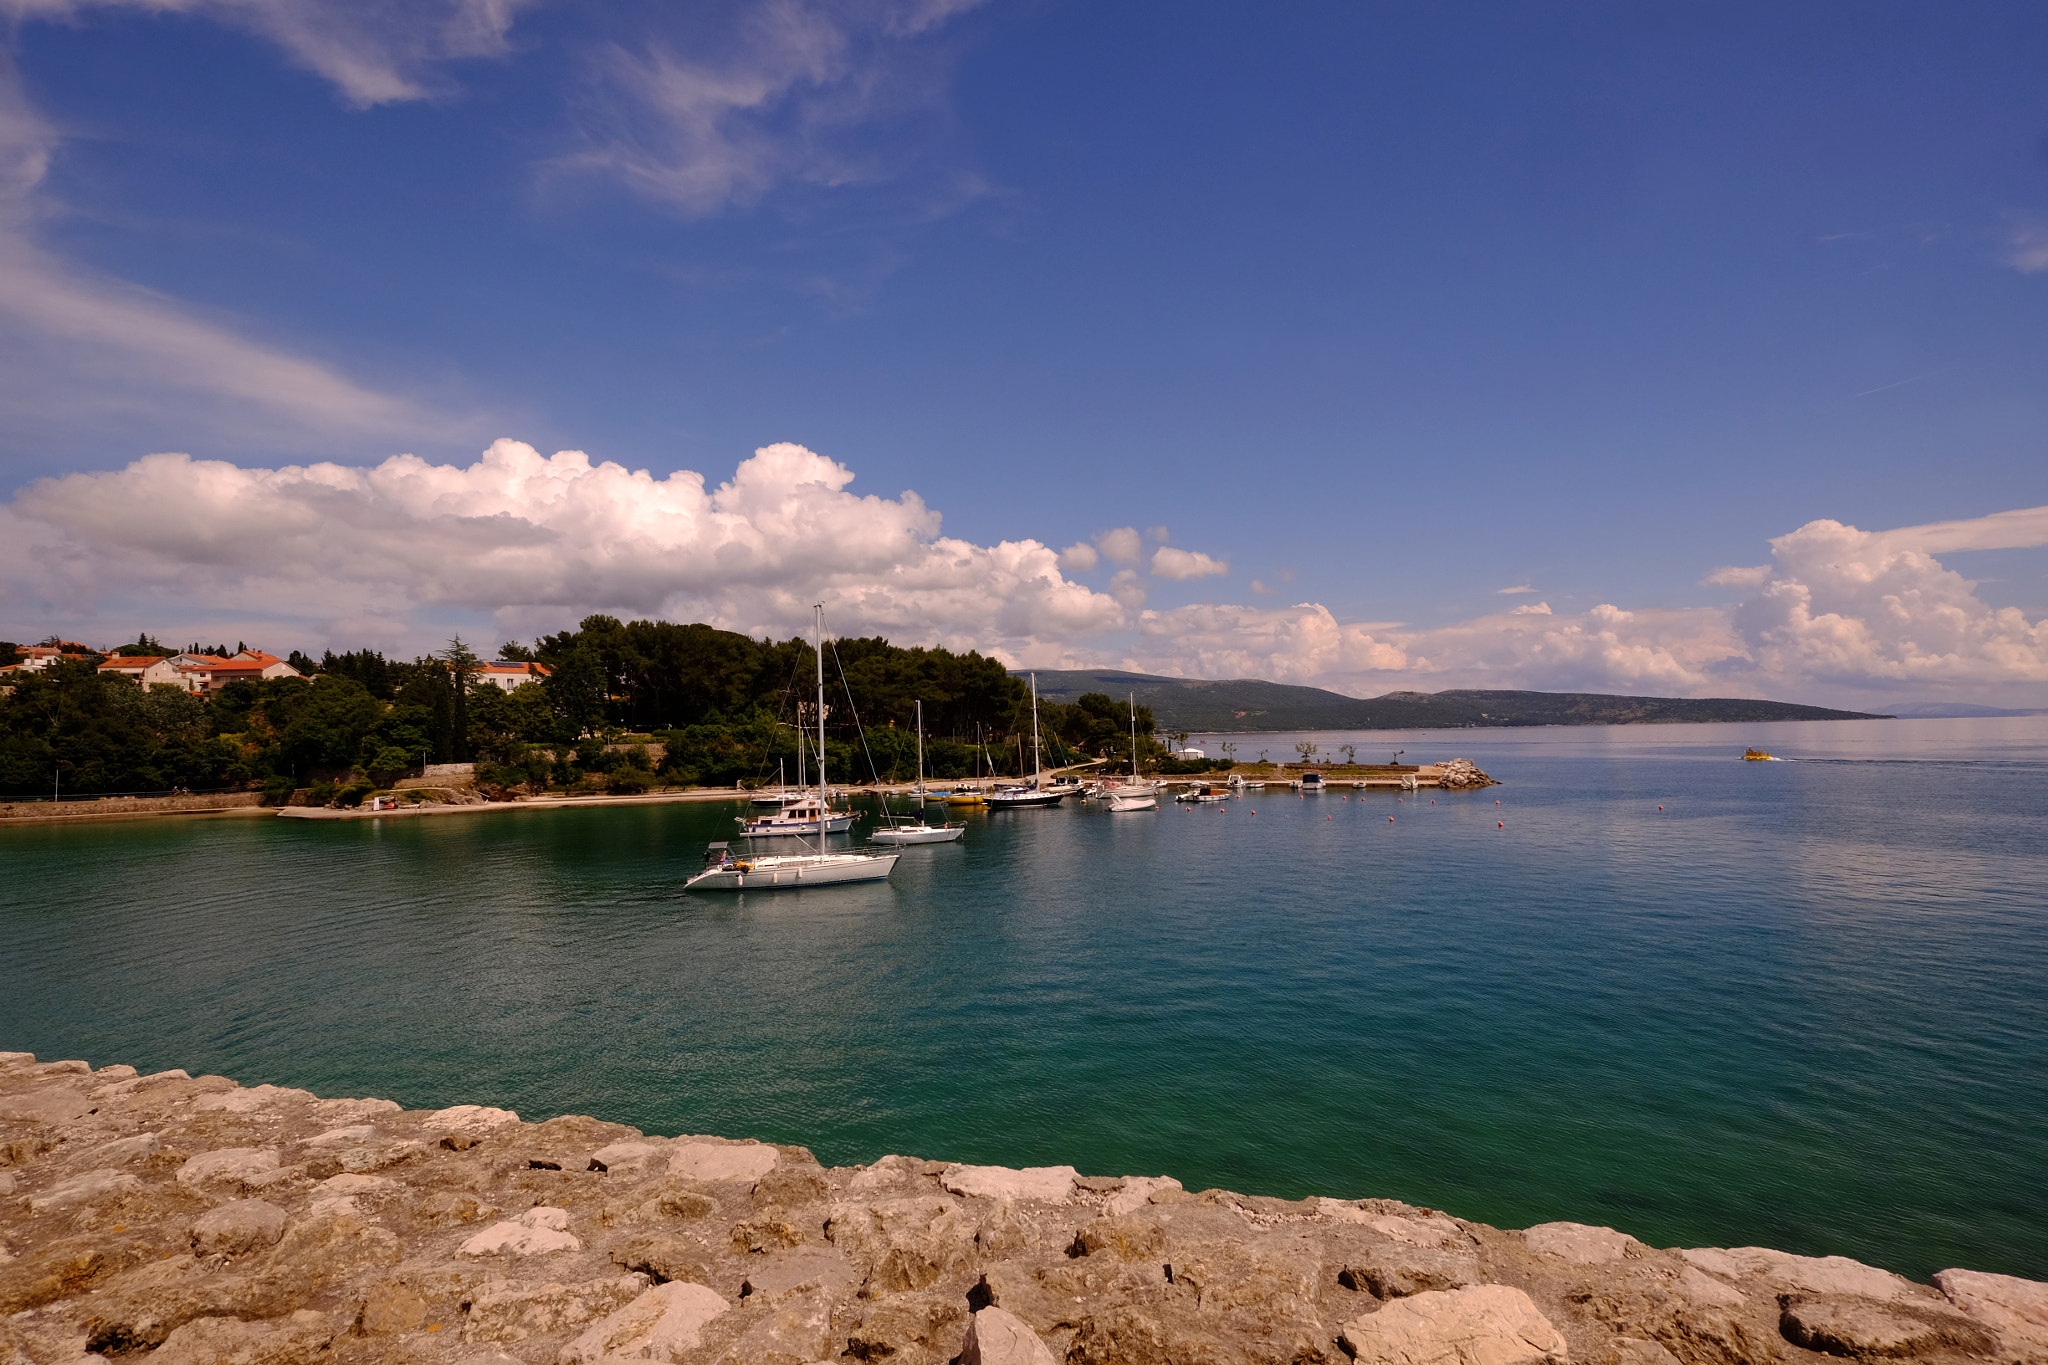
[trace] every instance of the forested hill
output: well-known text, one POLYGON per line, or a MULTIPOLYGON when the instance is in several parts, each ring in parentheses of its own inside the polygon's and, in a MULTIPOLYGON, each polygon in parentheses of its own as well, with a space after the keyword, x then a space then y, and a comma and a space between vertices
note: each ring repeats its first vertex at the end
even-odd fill
POLYGON ((1524 691, 1451 690, 1436 693, 1396 692, 1369 699, 1352 698, 1322 689, 1250 679, 1215 681, 1182 679, 1113 670, 1055 670, 1036 673, 1040 696, 1065 703, 1092 691, 1121 699, 1134 692, 1140 706, 1149 706, 1162 729, 1195 733, 1701 722, 1866 719, 1866 714, 1771 701, 1744 699, 1690 699, 1524 691))

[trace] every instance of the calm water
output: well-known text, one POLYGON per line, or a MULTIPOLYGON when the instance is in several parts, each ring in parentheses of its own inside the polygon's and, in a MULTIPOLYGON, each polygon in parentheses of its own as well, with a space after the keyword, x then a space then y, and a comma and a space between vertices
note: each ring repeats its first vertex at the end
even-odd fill
MULTIPOLYGON (((901 1151, 968 1161, 1154 1173, 1255 1193, 1394 1196, 1511 1227, 1559 1217, 1616 1225, 1658 1244, 1757 1244, 1854 1256, 1919 1276, 1950 1264, 2048 1278, 2048 717, 2022 720, 1496 731, 1356 736, 1362 756, 1471 757, 1508 784, 1479 795, 1265 796, 1227 806, 1116 817, 1091 807, 978 816, 961 845, 909 850, 890 885, 717 898, 678 894, 706 839, 726 837, 732 807, 697 805, 322 824, 276 820, 168 821, 0 830, 0 1046, 392 1098, 411 1106, 490 1102, 536 1117, 585 1111, 645 1127, 801 1141, 835 1164, 901 1151), (1733 757, 1753 742, 1801 762, 1745 765, 1733 757)), ((1239 742, 1288 755, 1292 736, 1239 742)))

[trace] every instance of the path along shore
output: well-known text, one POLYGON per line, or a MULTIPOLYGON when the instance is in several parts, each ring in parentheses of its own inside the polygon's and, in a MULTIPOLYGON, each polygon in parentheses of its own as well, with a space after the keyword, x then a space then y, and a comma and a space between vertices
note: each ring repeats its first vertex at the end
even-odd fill
MULTIPOLYGON (((738 788, 687 788, 628 795, 530 796, 508 801, 485 801, 467 787, 445 786, 431 787, 416 783, 399 791, 437 791, 443 796, 383 809, 263 805, 260 792, 244 792, 164 797, 119 797, 76 803, 0 802, 0 825, 177 816, 266 816, 318 820, 378 819, 520 810, 545 810, 578 807, 748 800, 755 792, 738 788)), ((1495 784, 1466 759, 1423 766, 1403 774, 1332 778, 1332 789, 1463 788, 1495 784)), ((855 794, 907 795, 916 790, 913 783, 854 786, 855 794)), ((1171 786, 1214 779, 1195 777, 1154 779, 1171 786)), ((1285 786, 1285 777, 1268 779, 1273 786, 1285 786)))
POLYGON ((2048 1362, 2048 1284, 1963 1270, 1940 1271, 1929 1286, 1841 1257, 1804 1257, 1761 1248, 1658 1249, 1612 1229, 1559 1221, 1511 1232, 1390 1199, 1286 1199, 1184 1188, 1170 1176, 1086 1176, 1066 1166, 1014 1170, 887 1155, 865 1166, 825 1168, 805 1148, 704 1136, 660 1137, 585 1116, 534 1121, 476 1104, 415 1112, 383 1099, 322 1099, 302 1090, 0 1053, 0 1363, 150 1360, 156 1365, 574 1365, 779 1365, 887 1361, 891 1365, 1312 1365, 1354 1358, 1372 1365, 1826 1365, 1841 1361, 2048 1362))

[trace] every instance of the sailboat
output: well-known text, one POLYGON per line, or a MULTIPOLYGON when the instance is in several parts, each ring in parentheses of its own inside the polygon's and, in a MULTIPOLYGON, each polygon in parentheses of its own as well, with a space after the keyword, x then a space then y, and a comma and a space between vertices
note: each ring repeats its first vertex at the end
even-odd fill
MULTIPOLYGON (((823 836, 833 828, 835 819, 827 808, 824 733, 823 614, 821 605, 815 607, 815 646, 817 657, 818 731, 818 787, 815 795, 768 818, 780 822, 801 809, 812 815, 812 828, 819 838, 815 853, 734 857, 726 842, 709 844, 704 868, 686 881, 685 890, 786 889, 842 883, 885 880, 900 857, 900 853, 825 852, 823 836)), ((850 825, 852 816, 842 817, 850 825)))
MULTIPOLYGON (((888 844, 928 844, 955 841, 963 836, 965 825, 958 823, 947 823, 935 828, 921 819, 913 822, 897 823, 892 819, 889 827, 874 830, 870 836, 873 841, 888 844)), ((916 704, 917 761, 917 793, 921 803, 925 799, 921 699, 916 704)))
POLYGON ((1011 787, 999 789, 986 795, 985 804, 991 809, 1019 808, 1057 805, 1072 788, 1041 789, 1040 744, 1039 725, 1034 673, 1031 678, 1033 729, 1032 743, 1033 755, 1033 779, 1029 787, 1011 787))
MULTIPOLYGON (((784 760, 778 757, 778 777, 775 792, 757 791, 750 803, 755 807, 778 808, 790 805, 801 798, 801 792, 794 793, 787 787, 784 770, 784 760)), ((803 786, 800 777, 799 786, 803 786)))
POLYGON ((1132 771, 1130 783, 1120 785, 1109 793, 1111 812, 1158 810, 1156 786, 1142 784, 1139 779, 1135 724, 1135 696, 1133 692, 1130 697, 1132 771))

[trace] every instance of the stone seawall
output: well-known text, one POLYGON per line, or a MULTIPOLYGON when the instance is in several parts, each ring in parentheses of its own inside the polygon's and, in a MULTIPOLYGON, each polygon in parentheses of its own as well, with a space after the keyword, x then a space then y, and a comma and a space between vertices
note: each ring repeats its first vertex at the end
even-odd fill
POLYGON ((2048 1284, 1956 1270, 1925 1286, 1841 1257, 1807 1258, 1759 1248, 1660 1250, 1611 1229, 1561 1222, 1510 1232, 1386 1199, 1289 1200, 1185 1189, 1169 1176, 1084 1176, 1067 1167, 1014 1170, 887 1156, 866 1167, 823 1168, 806 1149, 711 1137, 660 1138, 585 1116, 536 1123, 476 1105, 425 1113, 377 1099, 321 1099, 300 1090, 0 1053, 0 1365, 152 1359, 162 1365, 311 1365, 315 1361, 479 1365, 810 1365, 821 1361, 985 1365, 1303 1365, 1355 1358, 1378 1365, 1734 1365, 1855 1359, 2048 1364, 2048 1284))

